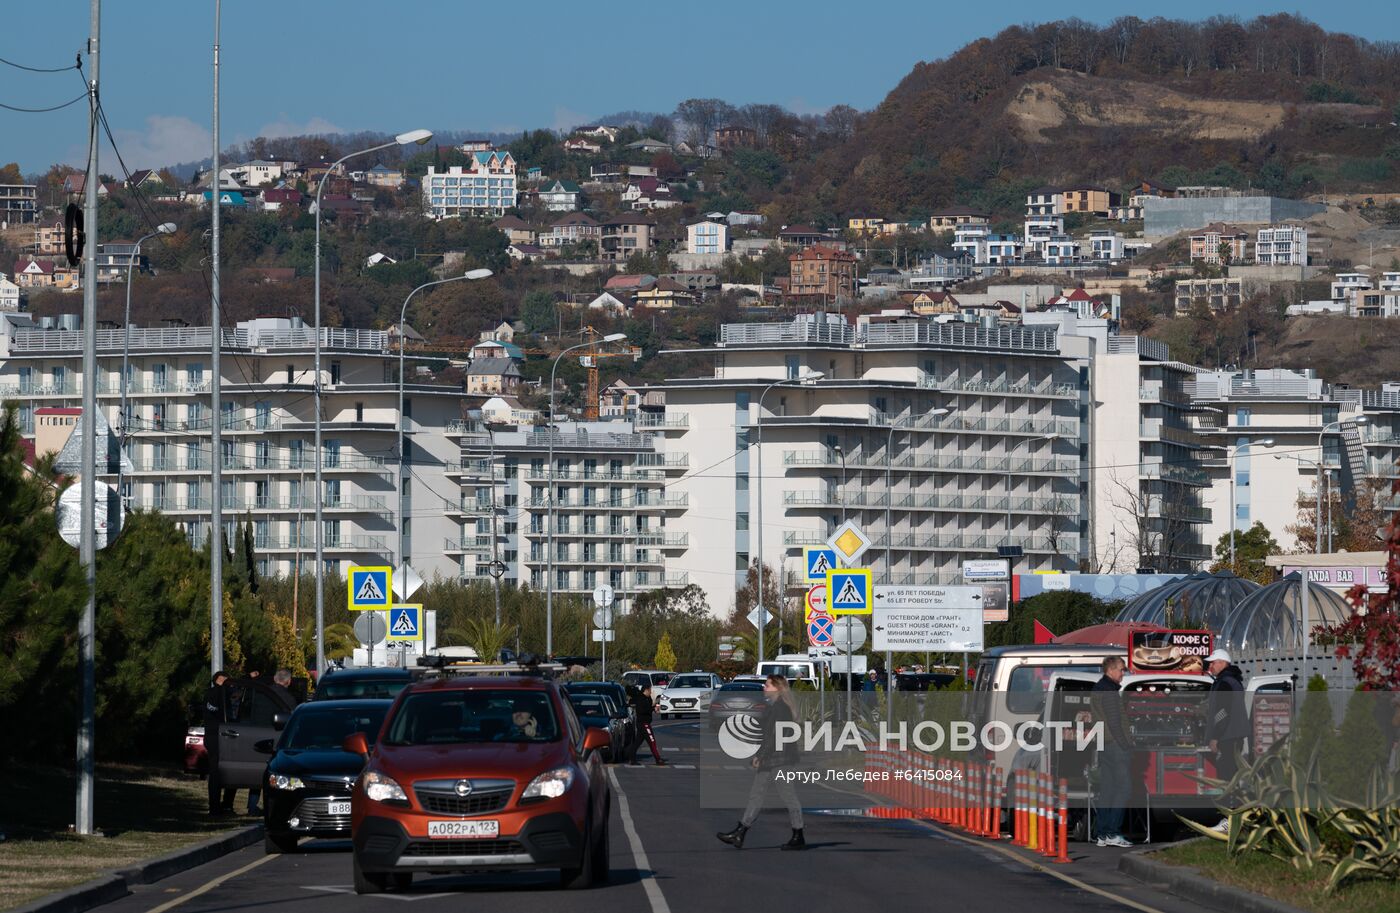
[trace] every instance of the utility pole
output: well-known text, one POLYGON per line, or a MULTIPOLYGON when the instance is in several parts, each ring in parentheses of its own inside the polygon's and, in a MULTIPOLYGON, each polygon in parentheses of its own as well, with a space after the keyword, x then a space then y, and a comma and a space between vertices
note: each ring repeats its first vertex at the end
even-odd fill
POLYGON ((91 0, 89 52, 90 71, 88 92, 90 108, 89 151, 85 181, 84 226, 86 233, 82 282, 84 295, 83 334, 82 418, 86 426, 81 441, 82 471, 80 477, 81 510, 80 559, 85 575, 86 600, 79 626, 81 713, 76 743, 78 778, 74 830, 81 835, 94 835, 95 643, 96 589, 95 551, 96 547, 95 505, 97 464, 96 441, 97 420, 96 300, 99 164, 99 76, 100 0, 91 0))
POLYGON ((210 541, 211 579, 210 663, 211 673, 219 671, 223 665, 223 591, 222 568, 223 548, 222 535, 221 358, 220 244, 221 234, 221 213, 219 84, 221 0, 215 0, 213 71, 211 206, 211 461, 211 522, 210 541))

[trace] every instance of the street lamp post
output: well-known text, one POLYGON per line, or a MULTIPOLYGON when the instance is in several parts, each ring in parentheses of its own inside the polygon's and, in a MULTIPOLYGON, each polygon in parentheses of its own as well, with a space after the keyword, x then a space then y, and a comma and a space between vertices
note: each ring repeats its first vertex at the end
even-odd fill
MULTIPOLYGON (((178 229, 175 223, 168 222, 158 225, 156 231, 144 235, 137 240, 128 264, 123 326, 123 352, 120 378, 121 390, 119 413, 120 430, 118 434, 121 445, 125 446, 128 434, 129 345, 130 341, 131 303, 132 277, 135 264, 139 261, 142 244, 146 241, 158 236, 171 234, 178 229)), ((118 460, 117 489, 119 499, 123 497, 123 468, 118 460)))
POLYGON ((1275 442, 1273 438, 1265 438, 1255 442, 1245 441, 1232 446, 1228 452, 1229 489, 1230 493, 1229 526, 1229 554, 1231 569, 1234 570, 1236 559, 1236 535, 1237 531, 1236 504, 1236 475, 1234 467, 1239 450, 1249 448, 1253 442, 1263 447, 1271 447, 1275 442))
MULTIPOLYGON (((398 426, 397 437, 398 471, 396 501, 398 566, 404 569, 407 565, 404 499, 405 469, 407 460, 405 432, 406 338, 406 312, 410 301, 418 292, 431 287, 462 280, 478 280, 490 277, 493 273, 488 269, 475 269, 458 276, 427 282, 413 289, 405 298, 402 304, 399 325, 399 373, 397 415, 398 426)), ((402 598, 407 598, 405 594, 400 594, 402 598)))
MULTIPOLYGON (((1336 427, 1340 433, 1342 424, 1340 420, 1324 424, 1319 433, 1318 440, 1317 482, 1316 487, 1320 500, 1322 489, 1325 471, 1325 455, 1323 451, 1323 440, 1329 428, 1336 427)), ((1315 554, 1321 554, 1322 532, 1322 501, 1318 500, 1315 504, 1315 554)), ((1351 421, 1356 425, 1364 425, 1369 423, 1369 418, 1362 414, 1351 421)), ((1327 505, 1330 512, 1330 491, 1327 505)), ((1329 540, 1330 538, 1330 516, 1329 518, 1329 540)))
MULTIPOLYGON (((754 455, 755 469, 751 474, 754 480, 755 516, 754 528, 756 537, 755 546, 757 557, 757 591, 755 597, 756 606, 762 610, 764 559, 763 551, 762 482, 763 477, 761 455, 763 402, 769 391, 778 386, 794 385, 821 380, 823 372, 807 369, 797 377, 780 379, 767 385, 758 398, 755 426, 754 455)), ((765 658, 765 627, 760 616, 758 627, 758 659, 760 664, 765 658)))
MULTIPOLYGON (((333 162, 318 182, 315 198, 314 287, 314 330, 313 405, 314 414, 315 558, 314 578, 315 584, 315 608, 316 676, 323 674, 325 667, 324 634, 324 568, 322 416, 321 396, 323 386, 321 372, 322 339, 321 300, 321 200, 326 180, 338 166, 350 158, 404 145, 427 143, 433 137, 430 130, 413 130, 396 136, 393 141, 350 153, 333 162)), ((218 176, 216 172, 214 201, 218 201, 218 176)), ((222 457, 216 452, 213 457, 216 461, 222 457)), ((219 332, 217 325, 214 330, 217 341, 219 332)), ((213 421, 218 422, 221 418, 215 414, 213 421)), ((217 373, 213 382, 218 383, 217 373)))
MULTIPOLYGON (((546 506, 547 510, 546 575, 546 657, 552 657, 552 611, 554 580, 553 560, 554 556, 554 466, 555 410, 555 379, 558 366, 563 357, 570 352, 595 345, 594 341, 590 340, 564 349, 555 358, 551 369, 549 389, 549 426, 546 506)), ((627 338, 625 333, 613 333, 603 337, 601 343, 619 342, 627 338)))

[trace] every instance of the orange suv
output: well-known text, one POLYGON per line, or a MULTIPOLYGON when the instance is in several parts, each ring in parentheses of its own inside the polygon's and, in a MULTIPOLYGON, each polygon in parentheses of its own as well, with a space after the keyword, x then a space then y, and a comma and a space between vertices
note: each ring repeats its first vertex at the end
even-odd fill
POLYGON ((581 726, 560 686, 541 677, 482 677, 423 680, 403 690, 389 711, 372 752, 362 733, 347 737, 344 748, 369 756, 352 794, 353 873, 355 891, 361 894, 408 888, 414 874, 558 868, 564 887, 585 888, 607 879, 609 868, 609 820, 611 796, 599 751, 610 744, 607 731, 581 726))

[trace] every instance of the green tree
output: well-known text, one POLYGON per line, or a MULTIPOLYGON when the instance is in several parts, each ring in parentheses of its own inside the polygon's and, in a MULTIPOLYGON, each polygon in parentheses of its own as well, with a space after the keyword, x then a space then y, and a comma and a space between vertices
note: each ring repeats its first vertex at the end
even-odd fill
POLYGON ((534 334, 551 334, 557 329, 557 307, 554 296, 550 291, 536 290, 526 294, 521 306, 521 317, 527 331, 534 334))
POLYGON ((658 645, 653 660, 653 668, 660 670, 675 670, 677 662, 677 657, 672 647, 670 633, 663 633, 658 645))
POLYGON ((1247 531, 1234 530, 1221 535, 1215 549, 1217 561, 1210 568, 1212 574, 1227 569, 1240 577, 1264 584, 1273 581, 1274 573, 1265 563, 1265 557, 1281 554, 1280 546, 1262 522, 1256 521, 1247 531), (1233 566, 1230 561, 1230 541, 1232 534, 1235 538, 1235 560, 1233 566))
POLYGON ((1075 591, 1053 591, 1022 600, 1010 606, 1009 621, 1003 624, 988 626, 986 642, 987 647, 1034 643, 1034 623, 1038 621, 1058 636, 1075 630, 1111 620, 1121 607, 1121 603, 1101 600, 1089 594, 1075 591))

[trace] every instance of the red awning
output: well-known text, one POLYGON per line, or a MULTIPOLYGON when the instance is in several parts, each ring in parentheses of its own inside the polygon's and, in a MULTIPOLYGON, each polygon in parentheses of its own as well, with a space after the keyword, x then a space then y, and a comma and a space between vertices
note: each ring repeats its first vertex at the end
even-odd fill
POLYGON ((1168 630, 1158 625, 1140 622, 1125 622, 1113 621, 1087 627, 1055 637, 1053 642, 1057 644, 1101 645, 1120 647, 1126 652, 1129 648, 1132 633, 1138 631, 1164 631, 1168 630))

